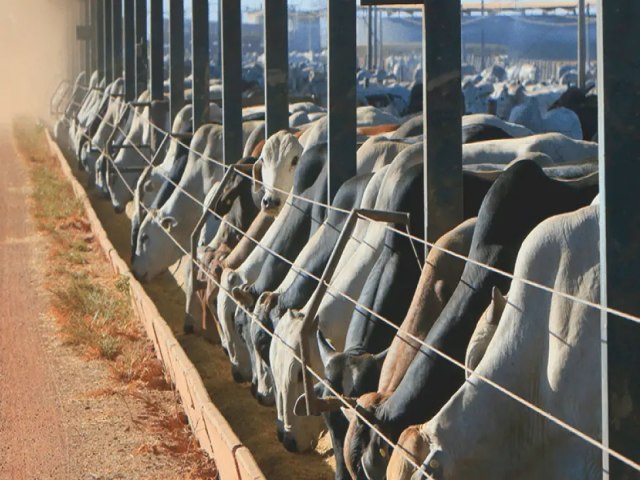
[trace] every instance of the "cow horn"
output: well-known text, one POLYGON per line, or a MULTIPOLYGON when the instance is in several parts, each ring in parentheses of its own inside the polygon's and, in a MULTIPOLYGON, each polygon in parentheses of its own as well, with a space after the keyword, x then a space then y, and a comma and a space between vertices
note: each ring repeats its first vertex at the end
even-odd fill
POLYGON ((374 355, 374 359, 376 363, 378 370, 380 371, 388 353, 390 349, 390 347, 374 355))
POLYGON ((319 328, 317 331, 317 338, 321 357, 322 361, 325 366, 329 363, 331 359, 336 353, 335 349, 328 341, 323 334, 319 328))
POLYGON ((252 168, 254 182, 253 191, 258 193, 262 187, 262 173, 263 161, 264 160, 260 159, 256 162, 255 162, 252 168))

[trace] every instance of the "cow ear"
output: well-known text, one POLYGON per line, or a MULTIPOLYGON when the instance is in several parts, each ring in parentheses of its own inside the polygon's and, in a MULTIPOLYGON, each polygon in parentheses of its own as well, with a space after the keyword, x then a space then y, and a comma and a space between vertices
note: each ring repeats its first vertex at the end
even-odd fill
POLYGON ((255 162, 252 169, 254 182, 253 189, 254 192, 259 192, 262 187, 262 173, 263 161, 264 160, 260 159, 256 162, 255 162))
POLYGON ((501 293, 501 292, 495 285, 492 289, 492 304, 494 314, 489 316, 488 321, 492 324, 497 324, 506 305, 507 301, 507 297, 501 293))
POLYGON ((234 287, 232 290, 232 295, 236 301, 242 305, 246 308, 250 308, 253 307, 254 301, 253 296, 247 291, 242 288, 238 287, 234 287))
POLYGON ((336 352, 335 348, 331 345, 319 328, 316 333, 321 358, 324 365, 327 366, 333 356, 336 352))
POLYGON ((170 216, 165 216, 167 217, 163 217, 160 221, 160 224, 163 229, 169 232, 174 228, 177 226, 177 222, 175 218, 170 216))
POLYGON ((450 296, 449 290, 443 280, 437 280, 434 286, 434 291, 437 298, 442 305, 446 304, 450 296))
POLYGON ((351 423, 357 418, 355 413, 353 409, 344 407, 340 407, 343 414, 349 423, 351 423))

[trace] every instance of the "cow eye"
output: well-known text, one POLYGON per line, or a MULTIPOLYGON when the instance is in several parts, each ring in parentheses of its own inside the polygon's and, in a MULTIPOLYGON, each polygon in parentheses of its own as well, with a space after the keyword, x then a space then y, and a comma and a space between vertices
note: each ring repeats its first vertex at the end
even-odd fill
POLYGON ((296 166, 299 160, 299 157, 298 156, 294 156, 291 163, 292 163, 292 166, 296 166))
POLYGON ((298 374, 298 382, 302 383, 303 381, 303 372, 301 369, 298 374))

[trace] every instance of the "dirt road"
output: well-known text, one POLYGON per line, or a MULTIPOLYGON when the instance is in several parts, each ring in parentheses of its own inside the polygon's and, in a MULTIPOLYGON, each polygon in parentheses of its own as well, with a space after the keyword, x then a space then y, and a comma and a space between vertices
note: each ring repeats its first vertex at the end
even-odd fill
MULTIPOLYGON (((190 442, 180 406, 171 390, 163 387, 146 388, 142 382, 128 383, 114 379, 113 364, 106 360, 86 356, 81 347, 71 347, 60 332, 60 325, 51 312, 51 295, 45 287, 57 282, 49 264, 53 237, 40 234, 31 216, 29 170, 27 163, 14 150, 11 133, 0 128, 0 161, 3 168, 0 177, 0 480, 143 480, 201 480, 215 477, 215 468, 190 442)), ((110 268, 96 245, 88 243, 91 269, 111 275, 110 268)), ((152 349, 146 340, 140 338, 135 345, 144 355, 152 349)))
POLYGON ((14 152, 10 134, 5 131, 0 134, 0 158, 4 171, 0 178, 0 479, 69 478, 69 445, 65 430, 61 424, 63 417, 44 341, 41 316, 45 310, 36 268, 40 240, 30 217, 27 203, 28 175, 25 165, 14 152))

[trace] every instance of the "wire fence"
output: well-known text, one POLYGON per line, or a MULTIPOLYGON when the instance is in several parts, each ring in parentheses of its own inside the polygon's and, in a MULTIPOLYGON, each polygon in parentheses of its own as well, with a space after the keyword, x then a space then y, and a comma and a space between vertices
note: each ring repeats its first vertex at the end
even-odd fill
MULTIPOLYGON (((599 441, 485 376, 470 369, 461 362, 426 341, 406 331, 401 331, 399 326, 334 286, 330 280, 325 280, 307 271, 303 267, 288 259, 232 223, 184 189, 179 182, 174 181, 160 169, 154 170, 181 193, 185 195, 206 211, 266 252, 286 263, 295 271, 308 276, 326 287, 330 292, 343 298, 359 309, 371 315, 395 330, 397 335, 411 340, 477 379, 483 382, 532 411, 614 458, 640 472, 640 464, 599 441)), ((323 374, 315 371, 303 362, 295 348, 260 322, 258 318, 235 298, 208 270, 195 255, 191 254, 168 230, 163 228, 164 232, 184 255, 189 255, 194 268, 198 269, 254 323, 274 340, 280 342, 291 351, 294 358, 347 408, 371 429, 393 449, 398 451, 405 461, 427 478, 433 478, 422 466, 415 462, 405 450, 387 436, 339 392, 334 389, 324 378, 323 374)), ((616 309, 592 302, 493 267, 461 254, 449 250, 411 234, 408 229, 404 231, 385 223, 384 228, 393 233, 404 236, 413 244, 415 242, 441 251, 446 254, 504 276, 513 281, 520 282, 546 292, 619 317, 640 325, 640 317, 634 316, 616 309)), ((181 139, 155 125, 127 102, 122 109, 121 115, 134 113, 146 123, 146 128, 152 129, 177 143, 202 160, 212 162, 226 170, 231 166, 195 150, 181 139)), ((103 147, 94 145, 109 163, 134 198, 136 193, 127 181, 109 150, 108 144, 103 147)), ((291 199, 297 199, 326 209, 348 214, 353 211, 340 208, 269 186, 270 188, 286 195, 291 199)), ((114 131, 118 130, 127 143, 127 134, 116 119, 113 123, 97 112, 96 117, 114 131)), ((148 168, 153 168, 157 165, 136 144, 131 144, 148 168)), ((156 212, 142 203, 138 202, 148 216, 162 228, 156 217, 156 212)), ((242 171, 235 170, 236 174, 244 177, 253 182, 262 183, 242 171)), ((360 220, 372 221, 365 216, 357 215, 360 220)), ((86 139, 93 144, 93 139, 86 135, 86 139)), ((354 241, 363 242, 352 236, 354 241)))

